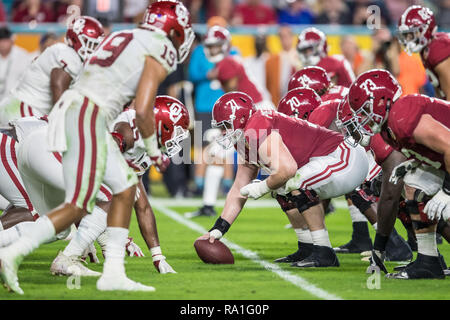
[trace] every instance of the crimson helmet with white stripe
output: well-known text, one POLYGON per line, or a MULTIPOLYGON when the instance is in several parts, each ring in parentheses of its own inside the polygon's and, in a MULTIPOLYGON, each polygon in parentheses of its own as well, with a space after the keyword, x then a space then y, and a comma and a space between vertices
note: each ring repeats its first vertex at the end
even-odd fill
POLYGON ((223 148, 228 149, 234 146, 243 136, 243 130, 251 116, 256 110, 252 99, 246 94, 242 92, 230 92, 225 94, 217 100, 213 107, 212 114, 212 119, 211 123, 212 127, 221 129, 224 136, 216 140, 223 148))
POLYGON ((309 67, 305 67, 297 71, 291 78, 288 85, 288 89, 289 91, 295 88, 304 87, 312 89, 320 96, 321 96, 327 92, 331 85, 331 80, 325 69, 317 66, 311 66, 309 67))
POLYGON ((94 18, 87 16, 80 16, 75 18, 69 27, 66 33, 65 40, 66 44, 71 47, 76 51, 83 61, 87 60, 91 54, 95 51, 98 45, 103 41, 104 37, 104 32, 102 24, 94 18))
POLYGON ((405 48, 406 52, 410 54, 419 52, 425 48, 428 45, 437 29, 435 19, 433 13, 430 8, 414 5, 406 9, 399 20, 398 25, 398 39, 405 48))
POLYGON ((189 133, 188 129, 190 120, 188 111, 184 104, 175 98, 168 96, 157 96, 155 100, 154 110, 156 131, 158 140, 161 150, 171 157, 179 153, 182 149, 180 143, 184 140, 189 137, 189 133))
POLYGON ((176 1, 165 0, 152 3, 146 10, 143 21, 140 27, 150 29, 152 30, 157 29, 165 33, 177 50, 178 56, 178 64, 182 63, 187 57, 195 37, 191 24, 190 15, 183 3, 176 1))
POLYGON ((298 38, 297 49, 300 59, 304 66, 312 66, 318 64, 321 58, 327 56, 328 53, 326 37, 324 33, 316 28, 312 27, 306 29, 301 32, 298 38))
POLYGON ((313 90, 309 88, 296 88, 289 91, 280 101, 278 105, 277 111, 281 113, 285 114, 291 117, 307 120, 312 111, 318 107, 322 102, 318 94, 313 90))
POLYGON ((229 32, 226 28, 216 25, 208 29, 203 42, 204 46, 204 50, 207 60, 213 63, 216 63, 222 60, 228 53, 231 47, 231 37, 229 32))
POLYGON ((349 104, 359 125, 358 129, 365 135, 372 136, 380 132, 383 125, 387 120, 392 104, 399 99, 402 93, 401 87, 397 80, 393 77, 391 73, 385 70, 373 69, 361 74, 351 86, 349 90, 348 97, 349 104))

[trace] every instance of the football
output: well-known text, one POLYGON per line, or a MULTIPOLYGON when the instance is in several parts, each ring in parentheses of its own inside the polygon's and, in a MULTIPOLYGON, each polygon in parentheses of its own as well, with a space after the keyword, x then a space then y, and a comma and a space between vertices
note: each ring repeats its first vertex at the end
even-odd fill
POLYGON ((215 264, 234 264, 234 257, 229 248, 225 244, 218 240, 215 240, 214 243, 210 243, 208 239, 197 239, 194 244, 195 249, 199 257, 204 263, 215 264))

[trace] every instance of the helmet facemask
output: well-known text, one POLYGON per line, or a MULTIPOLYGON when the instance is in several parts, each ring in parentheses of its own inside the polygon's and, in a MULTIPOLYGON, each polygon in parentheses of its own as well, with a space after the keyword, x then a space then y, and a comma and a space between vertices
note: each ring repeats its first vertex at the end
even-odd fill
POLYGON ((184 129, 180 126, 175 126, 172 134, 172 138, 168 140, 167 140, 161 148, 162 151, 167 154, 168 157, 170 158, 174 156, 179 153, 182 149, 181 142, 189 137, 189 131, 184 129))
POLYGON ((105 37, 101 36, 97 38, 93 38, 89 37, 84 34, 78 35, 78 37, 81 44, 81 46, 77 53, 78 53, 82 60, 85 61, 90 58, 90 57, 95 51, 99 45, 100 45, 104 38, 105 37))
POLYGON ((418 53, 425 48, 428 42, 425 36, 425 33, 427 29, 427 25, 420 25, 422 26, 412 27, 409 28, 404 26, 399 28, 398 34, 398 38, 400 42, 404 47, 406 52, 410 55, 413 53, 418 53))
POLYGON ((179 47, 177 51, 178 53, 178 64, 179 64, 183 63, 189 54, 190 50, 191 47, 195 39, 195 36, 194 32, 191 27, 189 27, 184 29, 184 41, 179 47))
POLYGON ((213 119, 211 122, 212 127, 222 129, 223 136, 216 139, 217 143, 222 146, 226 150, 231 148, 235 145, 242 139, 243 135, 243 131, 240 129, 234 129, 233 121, 235 120, 235 116, 231 115, 229 120, 225 120, 217 122, 213 119))
POLYGON ((314 66, 318 64, 320 62, 319 43, 315 44, 310 44, 303 46, 298 47, 297 49, 299 57, 301 61, 304 66, 314 66))

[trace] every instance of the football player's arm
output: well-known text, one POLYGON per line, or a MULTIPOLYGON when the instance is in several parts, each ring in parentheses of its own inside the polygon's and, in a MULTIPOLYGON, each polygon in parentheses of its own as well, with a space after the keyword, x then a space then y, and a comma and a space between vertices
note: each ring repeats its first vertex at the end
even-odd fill
POLYGON ((68 89, 72 81, 72 78, 68 72, 64 71, 64 69, 62 68, 55 68, 51 71, 50 78, 50 84, 52 95, 52 100, 54 105, 59 99, 66 89, 68 89))
POLYGON ((248 164, 239 164, 234 182, 226 198, 224 208, 219 219, 217 219, 215 224, 208 233, 198 238, 201 239, 208 239, 212 243, 216 239, 220 239, 225 233, 238 216, 247 201, 247 197, 243 197, 240 193, 240 189, 251 182, 251 181, 257 177, 258 171, 258 167, 248 164))
POLYGON ((271 171, 270 175, 266 181, 267 186, 271 191, 281 187, 291 178, 296 174, 297 168, 297 163, 284 143, 279 133, 273 130, 270 135, 264 140, 258 150, 258 155, 262 162, 268 164, 271 171))
POLYGON ((139 196, 135 202, 134 207, 139 227, 141 234, 145 241, 149 250, 154 247, 159 246, 159 241, 157 229, 155 216, 152 209, 147 197, 146 192, 141 179, 140 178, 137 187, 139 190, 139 196))
POLYGON ((379 198, 377 210, 377 222, 378 224, 377 233, 387 237, 390 235, 393 229, 397 216, 399 204, 399 200, 403 189, 403 182, 401 181, 396 184, 390 182, 389 180, 392 172, 395 167, 405 161, 406 161, 406 157, 398 151, 392 151, 390 155, 385 159, 381 165, 383 172, 380 198, 379 198))
POLYGON ((148 153, 150 157, 158 157, 160 154, 157 142, 155 130, 154 112, 153 109, 155 100, 159 86, 165 79, 168 73, 164 67, 160 63, 150 56, 147 56, 145 62, 144 68, 138 86, 135 99, 136 121, 137 126, 143 138, 148 153))
POLYGON ((450 101, 450 57, 439 63, 435 68, 435 70, 439 79, 440 87, 442 91, 443 91, 445 95, 447 100, 450 101))
POLYGON ((444 160, 447 173, 450 173, 450 129, 445 126, 440 122, 434 119, 431 115, 427 114, 423 114, 416 127, 413 132, 413 136, 416 142, 425 146, 433 150, 438 153, 443 155, 444 160))

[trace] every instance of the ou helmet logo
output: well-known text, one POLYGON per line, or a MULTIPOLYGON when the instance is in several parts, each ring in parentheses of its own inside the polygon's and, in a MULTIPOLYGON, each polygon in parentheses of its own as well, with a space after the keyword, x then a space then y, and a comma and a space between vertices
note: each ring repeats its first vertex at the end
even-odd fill
POLYGON ((189 21, 189 17, 187 9, 184 6, 184 5, 177 4, 175 11, 177 16, 177 20, 181 27, 187 27, 189 21))
POLYGON ((175 124, 179 121, 182 116, 182 107, 177 103, 172 103, 169 108, 169 117, 171 121, 175 124))
POLYGON ((85 26, 85 19, 79 18, 74 21, 73 27, 73 31, 78 35, 82 32, 85 26))
POLYGON ((423 9, 422 7, 422 9, 418 11, 418 13, 423 20, 428 20, 431 16, 431 14, 430 9, 424 7, 423 9))
POLYGON ((371 96, 374 90, 378 89, 382 89, 382 87, 378 87, 371 79, 366 79, 359 87, 365 91, 367 95, 371 96))

